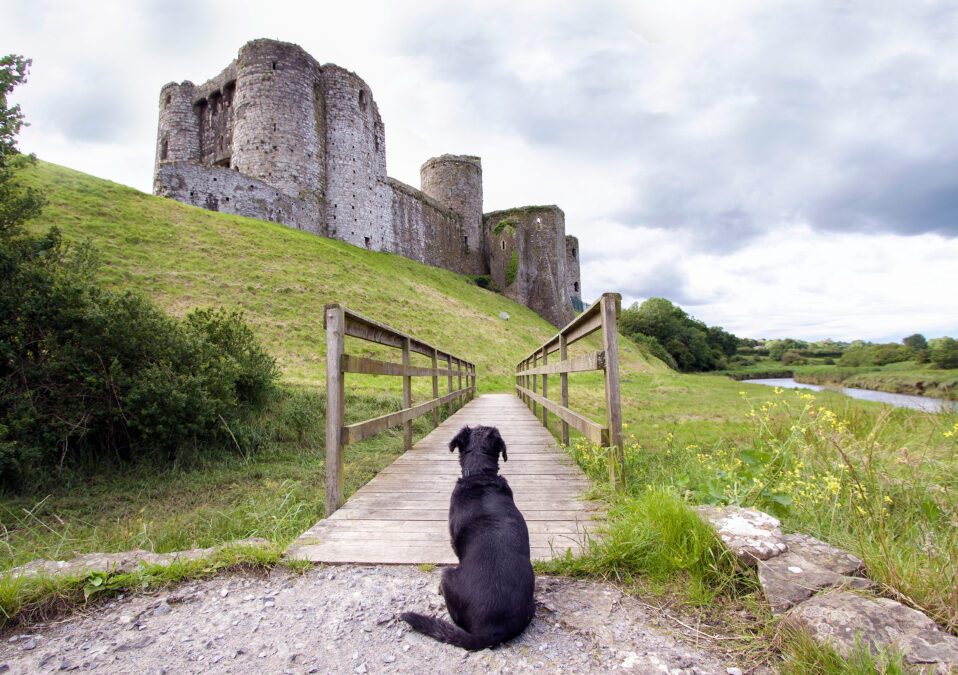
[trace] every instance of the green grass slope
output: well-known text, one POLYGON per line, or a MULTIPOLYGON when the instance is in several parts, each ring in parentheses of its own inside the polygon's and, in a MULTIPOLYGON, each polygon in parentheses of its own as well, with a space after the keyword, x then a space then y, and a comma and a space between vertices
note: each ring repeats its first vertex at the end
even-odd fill
MULTIPOLYGON (((31 225, 38 230, 57 225, 69 241, 91 240, 102 257, 101 279, 113 288, 138 290, 178 316, 197 306, 222 306, 242 308, 262 341, 279 361, 288 382, 322 386, 324 375, 325 341, 323 306, 334 301, 477 364, 479 388, 488 391, 508 387, 515 363, 557 331, 530 309, 475 285, 466 277, 390 254, 370 251, 273 223, 202 210, 42 161, 22 175, 24 183, 45 191, 48 203, 42 216, 31 225), (509 321, 499 318, 500 311, 509 313, 509 321)), ((622 368, 633 373, 661 369, 662 365, 630 346, 631 351, 622 350, 622 368)), ((382 353, 357 343, 346 348, 369 353, 382 353)))

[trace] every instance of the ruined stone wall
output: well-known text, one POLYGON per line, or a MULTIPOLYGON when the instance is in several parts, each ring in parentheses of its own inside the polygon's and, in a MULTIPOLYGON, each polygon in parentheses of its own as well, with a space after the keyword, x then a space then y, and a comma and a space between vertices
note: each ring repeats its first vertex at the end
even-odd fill
POLYGON ((392 197, 390 188, 386 183, 385 136, 384 126, 368 85, 355 74, 331 64, 322 67, 322 82, 325 105, 326 131, 326 186, 327 224, 329 236, 373 250, 398 252, 389 221, 392 197))
POLYGON ((482 232, 482 174, 480 157, 449 154, 427 160, 420 169, 422 191, 447 208, 462 214, 462 250, 458 272, 470 274, 485 274, 488 269, 484 248, 484 238, 482 232))
POLYGON ((225 168, 204 166, 189 162, 163 163, 157 172, 158 195, 210 210, 275 222, 299 229, 319 234, 316 228, 317 215, 307 202, 289 197, 274 187, 256 179, 225 168))
POLYGON ((582 296, 580 276, 579 245, 578 239, 570 235, 565 236, 566 244, 566 264, 568 285, 570 297, 582 301, 582 296))
POLYGON ((572 320, 573 316, 569 291, 564 214, 557 206, 531 206, 489 213, 484 215, 484 226, 491 278, 507 297, 532 309, 559 328, 572 320))
POLYGON ((389 178, 388 182, 391 192, 391 225, 398 247, 394 252, 416 261, 450 270, 459 273, 463 273, 463 216, 439 204, 420 191, 402 182, 389 178))
POLYGON ((156 182, 156 175, 162 163, 183 161, 196 162, 200 161, 200 131, 199 120, 193 107, 194 84, 185 80, 182 84, 169 83, 161 89, 159 104, 159 114, 155 168, 155 191, 159 186, 156 182))

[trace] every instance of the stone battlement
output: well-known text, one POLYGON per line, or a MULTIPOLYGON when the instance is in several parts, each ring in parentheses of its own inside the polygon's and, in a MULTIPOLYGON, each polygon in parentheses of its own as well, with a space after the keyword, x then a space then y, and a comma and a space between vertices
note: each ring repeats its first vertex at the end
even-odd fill
POLYGON ((505 295, 532 308, 557 326, 572 320, 572 297, 580 298, 577 239, 565 235, 564 215, 558 207, 525 207, 489 214, 482 213, 482 166, 478 156, 445 154, 428 160, 421 166, 421 191, 386 176, 385 128, 370 88, 358 75, 333 64, 321 65, 298 45, 260 38, 241 47, 237 56, 219 75, 198 86, 189 81, 166 83, 160 93, 154 193, 208 209, 272 221, 374 250, 386 251, 464 274, 489 274, 505 295), (502 218, 513 218, 507 241, 493 230, 502 218))

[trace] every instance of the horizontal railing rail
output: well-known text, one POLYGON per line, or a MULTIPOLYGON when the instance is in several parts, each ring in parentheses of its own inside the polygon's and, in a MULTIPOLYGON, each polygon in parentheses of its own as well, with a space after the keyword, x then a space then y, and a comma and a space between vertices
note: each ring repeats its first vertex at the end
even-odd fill
POLYGON ((532 409, 538 417, 540 406, 542 424, 548 428, 548 413, 556 414, 561 423, 562 443, 568 444, 570 426, 600 446, 611 448, 610 481, 614 486, 624 474, 624 453, 622 443, 622 425, 617 338, 617 320, 621 311, 621 295, 614 293, 606 293, 553 336, 516 365, 516 387, 518 394, 532 409), (605 381, 606 422, 604 426, 569 408, 568 374, 589 371, 604 371, 605 381), (571 357, 566 353, 570 345, 598 331, 602 332, 602 349, 571 357), (556 402, 548 397, 549 375, 560 375, 560 401, 556 402), (549 356, 559 352, 558 361, 550 361, 549 356), (541 393, 538 386, 541 377, 541 393))
POLYGON ((327 343, 327 408, 326 431, 325 508, 327 517, 342 506, 344 482, 344 446, 358 442, 399 424, 403 424, 404 450, 412 448, 412 419, 433 411, 433 427, 438 426, 439 407, 448 403, 450 415, 456 403, 460 406, 474 395, 476 386, 476 369, 474 364, 411 336, 352 311, 339 304, 330 304, 325 307, 324 320, 327 343), (345 377, 347 373, 370 375, 399 376, 403 378, 403 410, 345 426, 345 377), (402 363, 383 361, 345 353, 345 340, 347 336, 402 350, 402 363), (432 400, 412 406, 412 377, 432 377, 432 400), (413 352, 431 358, 432 367, 410 365, 413 352), (448 392, 439 396, 439 377, 446 377, 448 392), (440 360, 445 362, 445 367, 439 367, 440 360))

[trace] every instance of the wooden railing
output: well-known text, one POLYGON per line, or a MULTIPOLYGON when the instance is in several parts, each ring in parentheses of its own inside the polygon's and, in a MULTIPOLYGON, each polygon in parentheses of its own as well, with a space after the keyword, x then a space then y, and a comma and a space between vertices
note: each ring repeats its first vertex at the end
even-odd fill
POLYGON ((324 322, 327 339, 327 416, 326 425, 325 510, 327 518, 343 504, 343 481, 344 469, 343 446, 355 443, 399 424, 403 424, 404 450, 412 448, 412 419, 433 411, 433 427, 438 425, 438 407, 448 403, 450 415, 456 402, 460 406, 475 394, 476 370, 474 364, 440 350, 424 342, 350 310, 339 304, 330 304, 325 307, 324 322), (345 373, 403 377, 403 410, 345 426, 345 373), (344 353, 346 335, 402 350, 402 363, 385 362, 344 353), (433 399, 416 406, 412 405, 412 377, 431 377, 433 399), (431 367, 411 366, 411 353, 420 354, 432 359, 431 367), (439 396, 439 377, 447 377, 448 393, 439 396), (445 361, 446 368, 439 368, 439 361, 445 361))
POLYGON ((518 393, 538 417, 537 407, 541 407, 542 424, 548 427, 548 413, 552 412, 561 420, 562 443, 568 444, 570 425, 600 446, 611 448, 610 481, 614 486, 624 472, 624 461, 617 338, 617 320, 621 310, 621 295, 614 293, 606 293, 558 333, 517 364, 516 373, 516 387, 518 393), (568 373, 604 370, 605 381, 606 425, 601 425, 569 408, 568 373), (569 358, 566 352, 569 346, 597 331, 601 331, 603 349, 569 358), (548 398, 549 375, 560 375, 560 403, 548 398), (558 361, 548 359, 554 352, 559 352, 558 361), (541 393, 538 387, 538 378, 541 378, 541 393))

